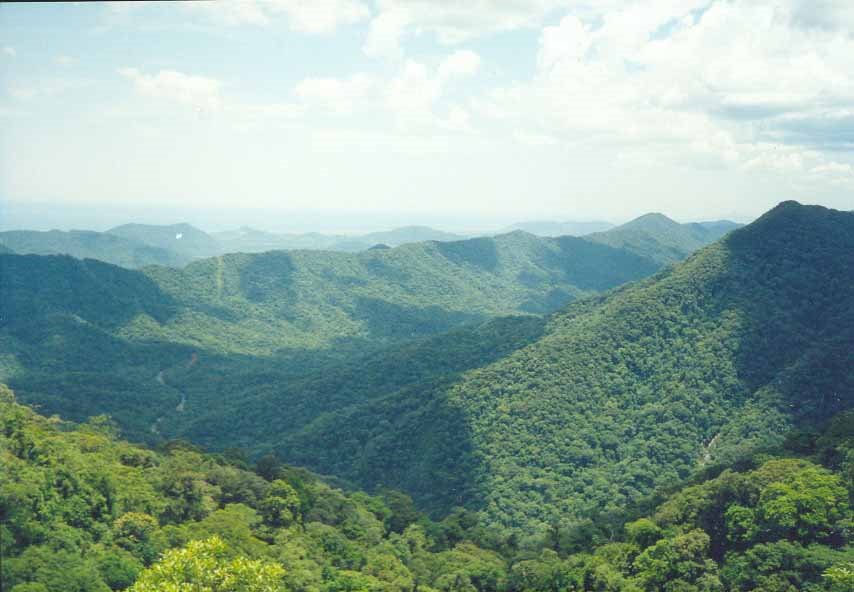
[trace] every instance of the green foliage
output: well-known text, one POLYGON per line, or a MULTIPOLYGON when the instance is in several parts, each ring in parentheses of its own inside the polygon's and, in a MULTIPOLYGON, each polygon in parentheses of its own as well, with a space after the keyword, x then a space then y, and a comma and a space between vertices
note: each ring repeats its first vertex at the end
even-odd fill
MULTIPOLYGON (((778 445, 794 425, 815 426, 854 402, 854 214, 786 203, 681 263, 649 279, 596 298, 583 300, 548 318, 541 335, 498 359, 441 381, 428 381, 366 401, 358 400, 321 414, 299 431, 280 434, 277 449, 284 459, 370 487, 378 483, 407 491, 420 506, 442 514, 457 504, 484 511, 486 526, 542 537, 554 523, 579 521, 596 514, 611 514, 661 487, 682 481, 702 468, 733 461, 757 449, 778 445)), ((834 510, 799 508, 796 491, 785 495, 768 491, 769 503, 755 519, 761 528, 771 528, 787 509, 774 507, 771 497, 795 504, 799 522, 792 529, 809 529, 808 520, 834 510)), ((829 451, 842 464, 850 452, 829 451)))
POLYGON ((130 592, 181 592, 188 590, 203 592, 274 592, 278 590, 285 590, 282 581, 285 571, 280 565, 273 563, 239 557, 227 559, 227 547, 223 541, 216 536, 206 540, 191 542, 186 548, 169 550, 158 563, 143 572, 137 581, 129 588, 130 592))
POLYGON ((11 392, 0 383, 0 459, 5 473, 0 485, 2 556, 0 589, 57 592, 106 592, 110 590, 353 590, 412 591, 417 585, 427 590, 439 579, 496 590, 506 578, 506 559, 470 543, 477 520, 462 511, 446 524, 434 523, 416 511, 409 496, 390 490, 379 496, 336 490, 308 472, 268 462, 269 481, 227 462, 244 463, 239 457, 206 454, 178 442, 157 453, 117 440, 109 423, 101 419, 79 427, 43 417, 16 403, 11 392))

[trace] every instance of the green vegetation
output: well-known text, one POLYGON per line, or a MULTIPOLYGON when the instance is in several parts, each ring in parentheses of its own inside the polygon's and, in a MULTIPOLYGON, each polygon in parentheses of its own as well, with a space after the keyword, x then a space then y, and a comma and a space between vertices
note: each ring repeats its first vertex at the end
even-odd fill
POLYGON ((48 232, 28 231, 14 231, 0 232, 0 253, 35 254, 39 255, 64 254, 82 259, 87 258, 96 259, 128 268, 138 268, 148 265, 156 265, 179 266, 189 261, 175 252, 132 239, 99 232, 75 230, 66 232, 54 230, 48 232))
MULTIPOLYGON (((421 243, 354 254, 304 251, 228 255, 195 261, 181 270, 156 266, 137 271, 65 256, 0 255, 0 379, 14 388, 20 401, 85 424, 76 428, 21 407, 3 388, 0 502, 4 590, 194 589, 375 590, 557 590, 831 592, 851 589, 854 441, 854 317, 854 214, 785 202, 752 224, 664 270, 647 257, 577 238, 542 239, 522 232, 464 241, 421 243), (161 447, 156 453, 115 439, 119 428, 124 436, 161 447), (277 459, 327 476, 326 480, 280 464, 277 459), (207 456, 176 436, 219 451, 207 456)), ((708 232, 723 232, 727 225, 707 224, 708 232)))
POLYGON ((189 224, 182 223, 169 225, 126 224, 108 230, 107 234, 117 236, 136 241, 158 248, 176 253, 186 261, 198 258, 214 256, 220 254, 219 245, 213 237, 189 224))
POLYGON ((131 589, 135 592, 181 590, 239 591, 296 590, 328 591, 349 590, 456 590, 461 589, 498 590, 506 579, 505 561, 496 552, 475 547, 467 530, 475 521, 462 510, 436 524, 417 512, 408 497, 390 490, 378 496, 341 492, 302 470, 285 467, 269 458, 260 460, 252 473, 239 453, 208 456, 187 445, 174 443, 157 453, 115 439, 113 425, 102 416, 75 428, 55 418, 46 418, 15 402, 10 390, 0 384, 0 454, 5 477, 0 484, 0 532, 3 554, 0 588, 12 591, 83 592, 131 589))
MULTIPOLYGON (((155 441, 161 434, 200 433, 192 425, 203 412, 233 412, 238 402, 289 384, 292 400, 304 400, 298 388, 334 364, 336 376, 360 376, 355 370, 365 357, 390 347, 419 342, 467 323, 480 324, 497 315, 550 310, 573 298, 593 293, 653 272, 656 266, 631 254, 573 239, 542 240, 522 233, 504 237, 454 243, 426 243, 357 254, 311 252, 240 254, 198 261, 181 270, 162 267, 147 267, 144 273, 122 269, 92 260, 81 261, 66 257, 0 256, 0 378, 13 386, 23 401, 43 405, 45 411, 80 421, 103 412, 112 415, 133 439, 155 441), (184 394, 191 402, 174 412, 184 394), (190 358, 200 362, 187 368, 190 358)), ((456 368, 469 368, 496 359, 493 355, 510 349, 462 339, 467 354, 451 347, 441 353, 456 368)), ((419 381, 431 374, 447 374, 448 369, 427 359, 417 363, 419 381)), ((352 396, 391 391, 356 379, 352 396)), ((267 401, 248 408, 263 413, 262 428, 275 430, 267 401)), ((351 403, 350 394, 328 393, 320 396, 351 403)), ((512 334, 513 320, 497 333, 498 337, 512 334)), ((396 385, 408 383, 404 372, 397 371, 396 385)), ((433 357, 437 347, 427 345, 424 351, 433 357)), ((273 405, 272 416, 279 415, 280 405, 273 405)), ((322 401, 316 411, 330 410, 322 401)))
POLYGON ((507 231, 520 230, 540 236, 552 237, 565 236, 584 236, 596 232, 603 232, 613 228, 613 224, 601 221, 568 221, 564 222, 548 221, 530 221, 513 224, 507 231))
POLYGON ((417 512, 408 496, 388 489, 375 496, 338 490, 305 471, 280 465, 272 456, 260 459, 251 472, 239 451, 210 456, 177 441, 156 452, 116 440, 114 424, 102 416, 77 427, 42 416, 15 402, 10 390, 0 384, 0 458, 5 474, 0 486, 0 539, 3 551, 0 588, 14 592, 221 590, 225 592, 366 590, 412 592, 417 590, 503 592, 533 590, 600 591, 774 591, 837 592, 850 590, 854 485, 854 413, 840 414, 821 431, 792 433, 784 448, 741 458, 733 468, 714 467, 684 486, 660 492, 641 507, 624 509, 620 516, 553 525, 541 538, 520 540, 481 526, 480 515, 458 509, 437 523, 417 512))
POLYGON ((621 507, 663 485, 681 481, 702 465, 736 458, 746 450, 777 444, 792 426, 819 422, 854 403, 854 214, 785 203, 751 225, 652 278, 600 297, 581 301, 551 317, 539 339, 485 366, 430 385, 420 385, 325 413, 293 434, 283 430, 275 450, 290 462, 347 478, 365 487, 382 484, 407 491, 423 506, 441 513, 457 502, 484 511, 488 526, 531 534, 544 532, 557 520, 577 520, 621 507))
POLYGON ((650 213, 610 230, 585 235, 588 240, 618 248, 623 248, 635 253, 649 258, 661 264, 669 264, 683 260, 696 250, 717 240, 741 225, 727 221, 680 224, 659 213, 650 213))

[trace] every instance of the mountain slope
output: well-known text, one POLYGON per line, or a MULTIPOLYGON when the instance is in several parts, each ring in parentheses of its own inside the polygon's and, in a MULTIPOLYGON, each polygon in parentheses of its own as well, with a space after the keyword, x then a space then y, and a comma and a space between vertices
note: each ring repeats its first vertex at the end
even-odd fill
POLYGON ((478 582, 484 591, 501 588, 507 577, 505 560, 496 552, 475 546, 460 523, 471 520, 458 514, 436 523, 417 512, 407 497, 391 491, 375 496, 339 490, 306 471, 284 466, 271 459, 256 465, 254 473, 240 455, 208 455, 179 442, 154 452, 116 439, 113 426, 103 417, 75 427, 20 406, 5 385, 0 384, 0 456, 4 470, 0 486, 3 544, 0 590, 53 592, 123 590, 142 577, 161 581, 143 590, 209 590, 213 588, 189 583, 195 578, 220 581, 217 590, 262 590, 259 577, 250 578, 247 558, 278 566, 280 585, 264 585, 264 591, 311 590, 380 590, 441 589, 444 582, 478 582), (204 570, 192 569, 193 549, 227 546, 229 552, 208 555, 204 570), (174 575, 184 586, 161 585, 169 558, 184 555, 174 575), (230 576, 228 565, 243 566, 230 576))
POLYGON ((146 244, 137 240, 100 232, 74 230, 65 232, 56 230, 42 232, 36 231, 9 231, 0 233, 0 246, 5 246, 12 252, 23 254, 65 254, 81 259, 87 258, 96 259, 128 268, 137 268, 147 265, 160 265, 179 266, 187 261, 175 252, 146 244))
MULTIPOLYGON (((549 311, 569 301, 654 272, 656 265, 629 253, 571 238, 550 240, 514 232, 501 238, 449 243, 423 243, 356 254, 308 251, 235 254, 193 262, 184 268, 148 267, 142 272, 123 269, 96 261, 54 256, 0 255, 0 376, 18 391, 22 400, 80 421, 98 412, 112 414, 133 438, 152 440, 185 432, 200 440, 225 443, 231 436, 244 444, 246 435, 275 432, 282 401, 299 401, 298 385, 315 388, 316 403, 300 405, 301 412, 287 415, 291 428, 298 417, 308 422, 319 413, 394 390, 410 378, 388 373, 388 365, 379 365, 370 380, 355 388, 340 388, 360 376, 358 361, 380 350, 438 335, 467 323, 480 323, 498 315, 549 311), (238 408, 258 414, 259 424, 232 436, 228 420, 238 408), (333 372, 339 379, 315 384, 317 372, 333 372), (277 385, 288 385, 290 390, 276 398, 277 385)), ((432 376, 479 366, 516 346, 515 330, 495 330, 508 342, 484 348, 474 342, 465 355, 460 348, 448 347, 460 358, 446 362, 432 353, 410 379, 420 382, 432 376)))
POLYGON ((735 457, 748 447, 775 443, 792 424, 817 421, 854 402, 854 214, 787 202, 684 262, 649 279, 598 298, 581 301, 552 317, 539 340, 453 382, 413 391, 406 390, 323 415, 296 434, 285 435, 277 449, 288 459, 368 485, 379 483, 400 487, 438 510, 462 502, 485 511, 489 524, 532 531, 546 527, 557 515, 580 516, 626 504, 658 486, 687 477, 704 463, 735 457), (437 427, 450 417, 458 427, 452 436, 437 427))
POLYGON ((377 244, 384 244, 393 247, 408 243, 428 241, 449 241, 460 240, 464 237, 423 226, 409 226, 386 231, 351 236, 315 233, 293 234, 267 232, 245 227, 236 230, 213 233, 212 237, 219 242, 219 253, 255 253, 273 250, 324 250, 350 252, 358 252, 366 250, 377 244))
POLYGON ((730 231, 738 227, 736 223, 726 221, 680 224, 659 213, 650 213, 610 230, 588 234, 585 238, 595 242, 629 250, 643 256, 648 257, 663 265, 682 260, 698 249, 717 240, 730 231))
POLYGON ((508 231, 516 230, 520 230, 540 236, 548 237, 567 236, 583 236, 598 232, 603 232, 613 228, 613 224, 601 221, 571 221, 559 222, 558 221, 532 221, 522 222, 511 225, 508 231))
POLYGON ((543 239, 518 232, 499 237, 440 243, 426 242, 353 254, 312 251, 277 251, 259 254, 234 254, 195 262, 180 270, 153 267, 145 271, 167 293, 190 311, 165 330, 163 337, 235 352, 266 355, 285 348, 365 346, 366 340, 378 345, 434 334, 463 323, 483 320, 491 316, 521 312, 538 313, 553 310, 567 302, 651 274, 657 267, 654 263, 627 252, 573 238, 543 239))
POLYGON ((438 230, 425 226, 407 226, 386 231, 369 233, 355 238, 370 245, 379 244, 385 244, 393 247, 409 243, 428 241, 437 241, 442 242, 457 241, 465 239, 463 236, 438 230))
POLYGON ((188 259, 193 259, 212 256, 220 254, 220 248, 216 240, 206 233, 186 223, 169 225, 126 224, 110 229, 107 233, 141 242, 148 245, 174 252, 188 259))

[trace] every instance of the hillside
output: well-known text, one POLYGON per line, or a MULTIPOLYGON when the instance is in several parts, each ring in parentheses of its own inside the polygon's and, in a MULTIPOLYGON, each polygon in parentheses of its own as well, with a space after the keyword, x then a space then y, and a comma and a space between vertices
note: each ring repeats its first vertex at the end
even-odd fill
MULTIPOLYGON (((234 405, 283 384, 294 385, 288 396, 299 401, 297 385, 332 366, 351 377, 352 363, 383 349, 428 338, 469 323, 478 324, 500 315, 550 311, 573 299, 598 292, 654 272, 657 266, 629 253, 575 239, 542 239, 516 232, 504 237, 447 243, 422 243, 356 254, 304 251, 230 255, 193 262, 184 268, 148 267, 142 272, 123 269, 96 261, 57 257, 0 255, 0 379, 14 386, 22 400, 79 421, 98 413, 113 414, 131 438, 153 440, 185 430, 208 442, 215 433, 201 433, 197 425, 220 425, 224 416, 200 419, 197 415, 222 410, 233 413, 234 405), (186 395, 191 402, 175 409, 186 395)), ((488 361, 492 351, 505 353, 515 340, 497 346, 474 344, 458 362, 469 369, 488 361)), ((266 401, 246 408, 265 412, 256 428, 267 431, 280 408, 266 401)), ((367 382, 354 390, 354 397, 390 391, 367 382)), ((444 371, 441 363, 428 361, 419 379, 444 371)), ((331 408, 322 403, 306 405, 305 420, 331 408)))
POLYGON ((146 244, 137 240, 100 232, 76 230, 66 231, 53 230, 44 232, 34 231, 14 231, 0 232, 0 248, 5 246, 9 252, 40 255, 59 254, 69 255, 81 259, 87 258, 96 259, 128 268, 137 268, 148 265, 161 265, 178 266, 187 261, 173 251, 146 244))
POLYGON ((182 269, 152 268, 145 270, 165 294, 179 302, 189 312, 163 328, 163 338, 225 351, 267 355, 277 350, 334 347, 341 349, 393 343, 434 334, 466 322, 480 321, 495 315, 549 312, 572 300, 650 275, 658 266, 631 253, 571 238, 541 239, 521 232, 496 237, 443 243, 429 242, 353 254, 312 251, 278 251, 259 254, 232 254, 195 262, 182 269))
POLYGON ((566 221, 562 222, 543 220, 541 221, 530 221, 517 223, 510 226, 506 231, 520 230, 539 236, 549 237, 568 236, 584 236, 592 233, 607 231, 615 226, 609 222, 597 221, 566 221))
POLYGON ((409 243, 429 241, 447 242, 462 240, 466 238, 457 234, 441 231, 425 226, 406 226, 387 231, 369 233, 357 237, 360 241, 370 245, 379 244, 385 244, 392 247, 398 246, 409 243))
POLYGON ((207 456, 190 446, 176 443, 157 452, 116 440, 112 424, 103 416, 81 426, 70 426, 55 418, 48 419, 15 402, 10 390, 0 383, 0 455, 5 473, 0 485, 3 545, 0 589, 18 592, 104 592, 129 588, 136 591, 180 589, 163 582, 169 578, 224 578, 228 590, 380 590, 445 589, 441 582, 475 582, 483 590, 503 589, 507 574, 505 560, 495 552, 474 546, 466 528, 473 520, 460 512, 441 522, 433 522, 417 512, 408 498, 392 490, 375 497, 334 488, 307 472, 281 465, 270 457, 251 468, 239 454, 207 456), (210 551, 208 563, 194 552, 210 551), (247 587, 265 577, 266 587, 247 587), (193 570, 187 560, 200 562, 193 570))
POLYGON ((322 415, 297 433, 284 435, 276 450, 290 461, 367 485, 384 484, 409 491, 418 501, 438 511, 459 503, 485 511, 487 524, 531 532, 543 529, 558 516, 581 517, 627 504, 659 486, 686 478, 703 464, 734 458, 751 447, 775 444, 791 426, 817 422, 854 402, 854 214, 785 202, 753 223, 656 276, 600 297, 579 302, 550 318, 541 337, 498 361, 429 388, 408 389, 322 415), (453 429, 438 427, 451 420, 453 429))
POLYGON ((854 493, 854 415, 840 414, 819 431, 789 434, 785 447, 742 458, 736 465, 711 467, 691 482, 662 490, 639 506, 622 508, 614 515, 555 521, 541 537, 521 539, 480 527, 480 515, 459 509, 436 522, 419 513, 405 495, 387 489, 374 496, 340 490, 307 471, 282 465, 274 457, 264 457, 252 466, 237 450, 213 456, 176 441, 156 452, 118 440, 110 420, 102 416, 82 425, 70 425, 55 417, 46 418, 15 402, 14 395, 0 383, 0 456, 4 469, 0 498, 3 523, 3 554, 0 588, 17 592, 103 592, 128 589, 137 592, 222 586, 208 589, 262 592, 355 590, 508 592, 512 591, 795 590, 807 592, 847 592, 850 588, 854 556, 849 534, 854 493))
POLYGON ((717 240, 740 225, 727 221, 680 224, 659 213, 649 213, 610 230, 588 234, 585 238, 595 242, 629 250, 635 253, 649 258, 661 264, 668 264, 683 260, 696 250, 717 240))
POLYGON ((394 247, 409 243, 431 241, 451 241, 460 240, 464 237, 423 226, 409 226, 386 231, 357 235, 342 235, 315 233, 294 234, 280 233, 272 233, 245 227, 236 230, 213 233, 212 236, 219 242, 219 253, 255 253, 273 250, 322 250, 352 252, 364 251, 379 243, 394 247))
POLYGON ((216 240, 206 233, 186 223, 167 225, 127 224, 110 229, 107 233, 137 241, 155 247, 176 253, 188 260, 212 256, 220 254, 220 248, 216 240))

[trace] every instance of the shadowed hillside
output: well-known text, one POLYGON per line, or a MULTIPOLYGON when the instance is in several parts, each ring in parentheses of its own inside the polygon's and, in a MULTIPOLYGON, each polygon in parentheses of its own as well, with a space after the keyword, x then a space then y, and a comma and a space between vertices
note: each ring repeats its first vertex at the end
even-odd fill
POLYGON ((752 447, 775 444, 792 425, 819 421, 854 401, 854 214, 786 202, 748 226, 652 278, 595 299, 580 302, 551 317, 540 339, 492 364, 466 373, 452 383, 405 391, 324 415, 296 434, 285 437, 279 449, 289 460, 349 478, 362 484, 393 483, 424 501, 436 501, 433 492, 461 486, 473 505, 485 511, 491 524, 527 529, 546 526, 556 515, 581 516, 630 502, 661 485, 685 478, 704 463, 733 457, 752 447), (437 440, 429 435, 444 417, 465 417, 465 440, 437 440), (389 461, 396 458, 437 459, 435 467, 389 461), (455 472, 463 458, 471 459, 463 486, 455 472))

